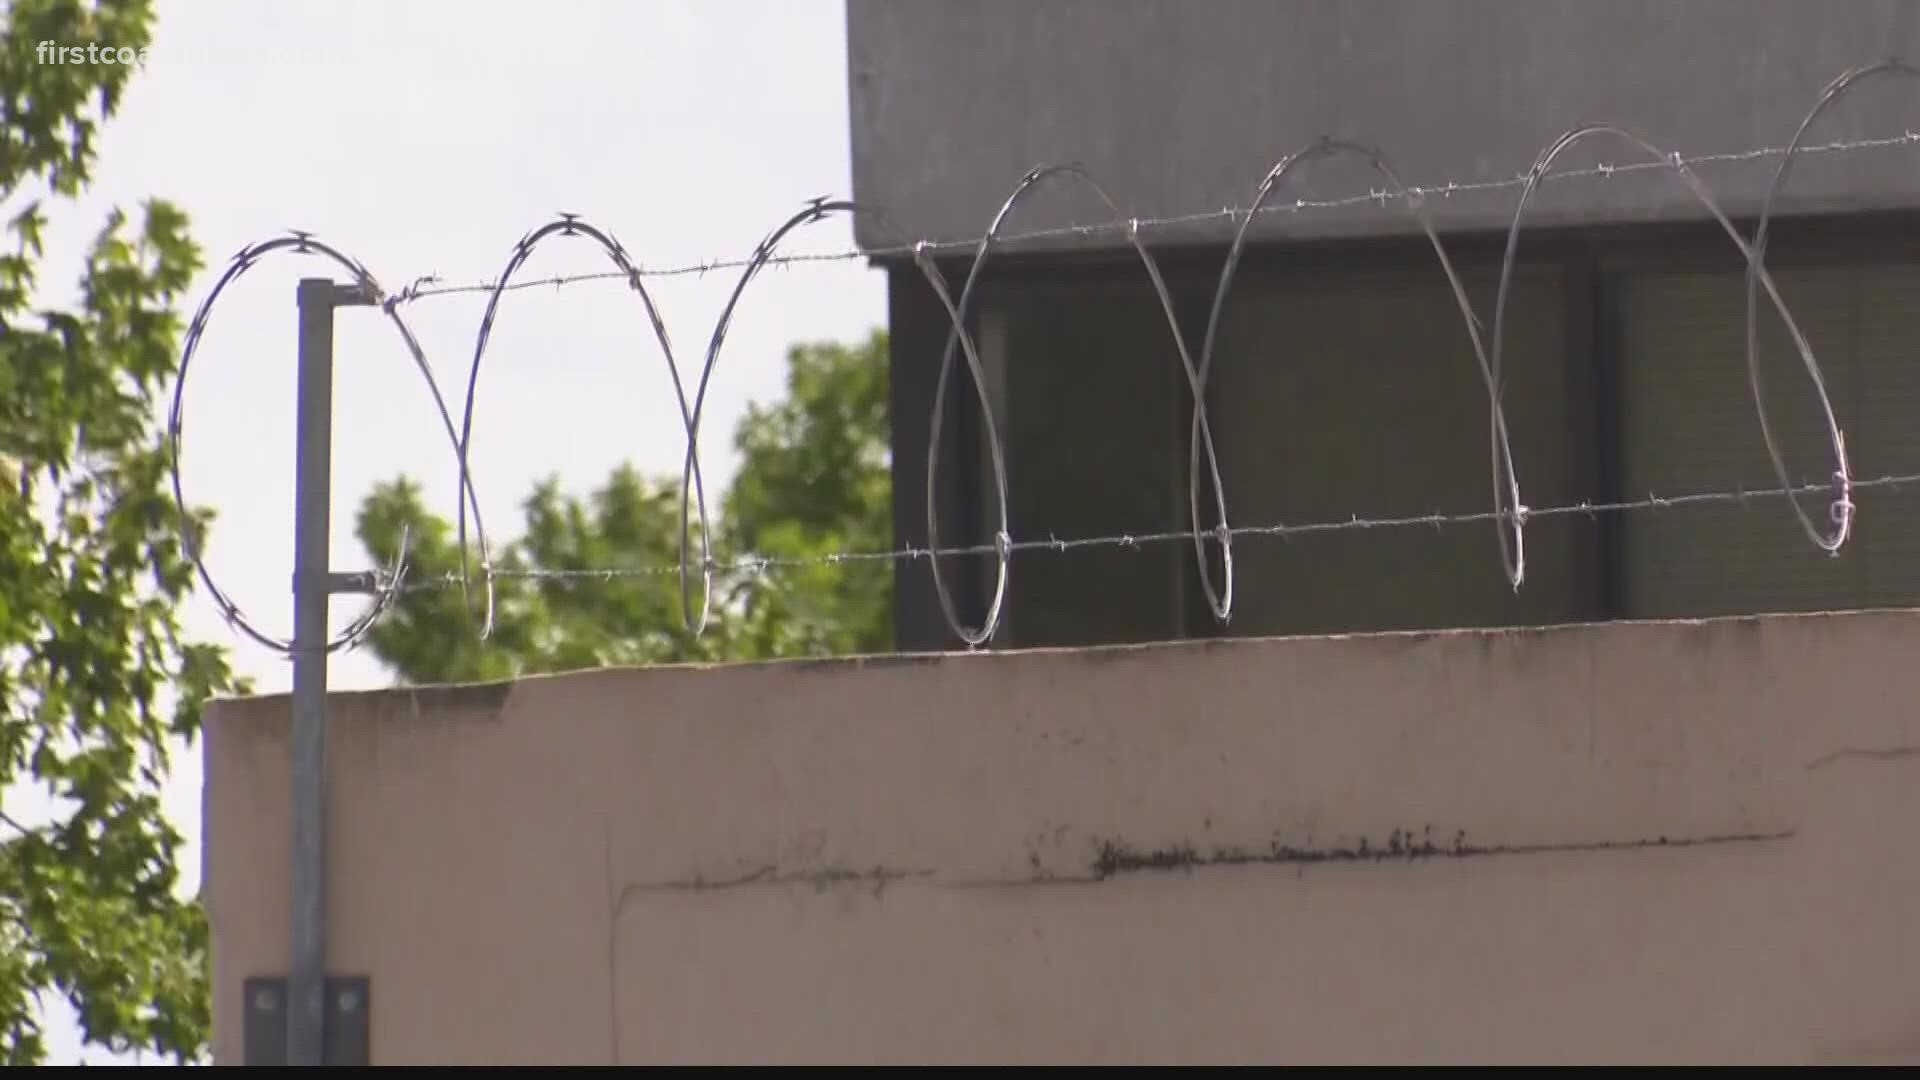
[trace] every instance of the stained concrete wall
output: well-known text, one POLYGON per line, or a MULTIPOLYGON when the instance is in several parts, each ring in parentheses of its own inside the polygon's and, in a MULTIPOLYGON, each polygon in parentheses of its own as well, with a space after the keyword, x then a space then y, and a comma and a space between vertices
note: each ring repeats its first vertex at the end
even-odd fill
MULTIPOLYGON (((331 970, 370 976, 376 1063, 839 1062, 1852 1062, 1920 1060, 1920 854, 1905 833, 1920 810, 1920 613, 1884 612, 1685 623, 1172 644, 1114 649, 598 672, 499 685, 335 695, 331 706, 331 970)), ((219 703, 206 730, 206 895, 214 934, 216 1059, 238 1063, 242 979, 283 971, 287 926, 287 701, 281 697, 219 703)))
MULTIPOLYGON (((1132 216, 1158 218, 1246 205, 1271 164, 1323 135, 1364 142, 1379 148, 1409 184, 1475 183, 1519 177, 1557 136, 1583 123, 1622 123, 1665 150, 1692 156, 1786 146, 1826 85, 1844 71, 1892 56, 1920 61, 1920 25, 1914 0, 1815 3, 1804 0, 1523 0, 1024 0, 1012 4, 950 0, 846 0, 853 197, 883 214, 858 223, 862 245, 978 237, 1024 173, 1038 165, 1082 163, 1132 216)), ((1910 148, 1800 160, 1778 208, 1783 213, 1915 206, 1910 148)), ((1706 220, 1704 211, 1670 174, 1547 184, 1530 219, 1540 223, 1706 220)), ((1916 84, 1875 81, 1821 119, 1809 142, 1901 135, 1910 129, 1916 84)), ((1413 226, 1402 210, 1385 211, 1364 202, 1350 209, 1263 217, 1260 231, 1304 236, 1409 232, 1413 226)), ((1506 228, 1518 193, 1512 189, 1428 201, 1443 229, 1506 228)), ((1008 232, 1099 222, 1109 215, 1086 192, 1035 197, 1008 224, 1008 232)), ((1778 159, 1703 167, 1733 214, 1756 211, 1778 159)), ((1387 185, 1363 167, 1310 169, 1280 200, 1349 196, 1387 185)), ((1624 142, 1604 140, 1561 161, 1567 168, 1647 160, 1624 142)), ((1231 225, 1217 219, 1152 236, 1218 240, 1231 225)), ((1058 243, 1125 245, 1118 231, 1058 243)))

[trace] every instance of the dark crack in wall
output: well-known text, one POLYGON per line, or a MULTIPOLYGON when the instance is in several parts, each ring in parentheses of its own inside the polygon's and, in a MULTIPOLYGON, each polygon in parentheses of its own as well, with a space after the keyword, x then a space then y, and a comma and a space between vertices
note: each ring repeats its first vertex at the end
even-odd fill
POLYGON ((1218 846, 1203 851, 1189 844, 1157 849, 1139 849, 1123 840, 1102 840, 1090 871, 1097 881, 1128 873, 1249 865, 1301 865, 1323 863, 1408 862, 1439 858, 1454 859, 1542 854, 1627 851, 1655 848, 1680 848, 1789 839, 1793 830, 1680 837, 1661 836, 1631 840, 1524 844, 1479 844, 1471 842, 1464 830, 1439 831, 1428 825, 1420 830, 1395 829, 1382 844, 1363 838, 1351 847, 1292 846, 1276 838, 1265 850, 1237 846, 1218 846))

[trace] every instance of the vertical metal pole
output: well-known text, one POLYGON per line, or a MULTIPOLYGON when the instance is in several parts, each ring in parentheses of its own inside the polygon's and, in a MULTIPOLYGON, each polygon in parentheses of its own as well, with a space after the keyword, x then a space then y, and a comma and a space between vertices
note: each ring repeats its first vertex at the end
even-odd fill
POLYGON ((292 729, 290 748, 290 965, 287 1000, 287 1065, 323 1065, 326 961, 326 723, 328 612, 332 585, 330 565, 330 477, 333 371, 333 316, 336 306, 366 302, 357 290, 326 279, 302 279, 297 294, 299 328, 296 451, 292 729))

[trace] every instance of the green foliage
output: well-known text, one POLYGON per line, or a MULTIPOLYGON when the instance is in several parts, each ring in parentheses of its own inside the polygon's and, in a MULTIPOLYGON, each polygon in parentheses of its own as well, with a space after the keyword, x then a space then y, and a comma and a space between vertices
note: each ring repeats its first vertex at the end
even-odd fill
POLYGON ((156 794, 169 768, 168 739, 196 734, 209 696, 239 689, 217 649, 184 641, 176 613, 193 582, 167 480, 164 437, 153 421, 174 369, 182 325, 176 305, 202 263, 181 211, 150 201, 136 224, 115 210, 93 240, 73 310, 33 310, 45 218, 33 190, 64 199, 87 184, 98 127, 113 115, 132 71, 121 65, 41 64, 34 55, 39 41, 146 48, 153 16, 145 0, 14 0, 0 24, 0 203, 14 208, 0 259, 0 788, 36 783, 62 800, 62 816, 41 827, 0 820, 0 1062, 37 1064, 46 1053, 34 1006, 49 992, 65 995, 78 1012, 87 1042, 192 1060, 207 1046, 210 1023, 206 925, 199 907, 177 896, 180 837, 164 819, 156 794))
MULTIPOLYGON (((735 437, 742 464, 723 505, 723 549, 787 558, 813 558, 837 552, 879 552, 892 548, 890 444, 886 334, 877 330, 858 346, 804 345, 790 351, 788 395, 771 408, 751 407, 735 437)), ((892 648, 892 564, 884 559, 785 566, 768 578, 739 582, 731 597, 745 612, 736 656, 755 658, 880 652, 892 648)))
MULTIPOLYGON (((471 681, 606 666, 876 652, 891 646, 891 565, 877 558, 715 573, 713 620, 697 640, 683 630, 677 572, 614 577, 497 577, 494 639, 481 643, 473 618, 481 601, 454 588, 409 591, 370 633, 370 648, 407 683, 471 681)), ((790 350, 787 396, 773 406, 751 408, 735 434, 741 469, 719 507, 714 549, 722 562, 749 554, 774 560, 805 559, 842 551, 885 551, 891 542, 885 333, 877 331, 858 344, 803 344, 790 350)), ((552 480, 540 485, 524 503, 525 534, 494 555, 502 571, 676 568, 679 548, 679 477, 652 480, 624 466, 585 499, 566 498, 552 480)), ((414 485, 403 478, 378 488, 362 506, 357 533, 372 557, 390 563, 405 527, 413 545, 411 580, 433 580, 457 573, 460 564, 455 527, 425 510, 414 485)), ((689 586, 697 603, 698 518, 694 518, 689 586)))

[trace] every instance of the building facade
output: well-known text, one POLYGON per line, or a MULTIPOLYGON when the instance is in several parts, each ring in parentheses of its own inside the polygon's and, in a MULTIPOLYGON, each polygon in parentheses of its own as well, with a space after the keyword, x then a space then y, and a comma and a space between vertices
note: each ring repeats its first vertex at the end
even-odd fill
MULTIPOLYGON (((1823 89, 1845 72, 1918 51, 1913 3, 1879 0, 1835 7, 1780 0, 1387 3, 1382 0, 1050 0, 986 6, 934 0, 847 0, 851 131, 859 242, 889 274, 897 543, 928 544, 926 454, 950 316, 910 253, 912 242, 977 239, 1030 169, 1077 164, 1139 228, 1172 307, 1172 325, 1126 228, 1100 229, 1116 216, 1090 184, 1053 176, 1007 215, 1003 234, 1052 233, 995 247, 966 306, 1005 458, 1010 533, 1017 542, 1187 530, 1192 396, 1179 345, 1198 362, 1237 217, 1208 211, 1247 206, 1274 163, 1326 136, 1370 146, 1409 185, 1457 187, 1409 205, 1361 155, 1327 156, 1293 172, 1252 226, 1219 319, 1205 393, 1231 523, 1257 526, 1493 511, 1489 400, 1472 337, 1422 222, 1433 223, 1491 349, 1497 291, 1524 176, 1558 136, 1587 123, 1612 123, 1686 160, 1742 236, 1750 237, 1784 155, 1823 89)), ((1510 586, 1494 521, 1237 539, 1233 619, 1213 618, 1190 542, 1018 552, 996 645, 1043 646, 1198 637, 1555 623, 1909 605, 1920 599, 1920 504, 1909 488, 1856 489, 1852 536, 1836 558, 1819 549, 1783 498, 1756 498, 1657 509, 1537 516, 1526 525, 1526 580, 1510 586)), ((1747 375, 1747 261, 1721 225, 1671 168, 1614 171, 1655 159, 1627 138, 1599 134, 1566 151, 1528 201, 1501 326, 1502 401, 1523 502, 1538 509, 1776 487, 1747 375)), ((1855 480, 1920 472, 1920 397, 1916 154, 1920 81, 1896 70, 1866 78, 1817 119, 1774 201, 1765 265, 1819 365, 1855 480)), ((934 497, 944 546, 989 542, 998 523, 995 489, 975 392, 957 355, 947 383, 934 497)), ((1766 410, 1793 484, 1828 482, 1836 464, 1822 407, 1789 333, 1762 294, 1756 325, 1766 410)), ((924 559, 898 562, 896 626, 904 651, 956 646, 924 559)), ((978 626, 994 590, 990 557, 944 560, 963 622, 978 626)), ((957 301, 975 252, 939 245, 934 262, 957 301)), ((1823 529, 1831 497, 1815 492, 1800 504, 1823 529)))
MULTIPOLYGON (((330 697, 328 855, 329 1042, 345 1065, 1701 1064, 1903 1064, 1919 1058, 1920 852, 1886 833, 1920 808, 1917 768, 1920 615, 1875 612, 1650 624, 879 658, 592 670, 491 684, 336 693, 330 697)), ((275 982, 287 959, 290 699, 268 695, 212 703, 203 740, 214 1064, 274 1065, 286 1022, 275 982)))

